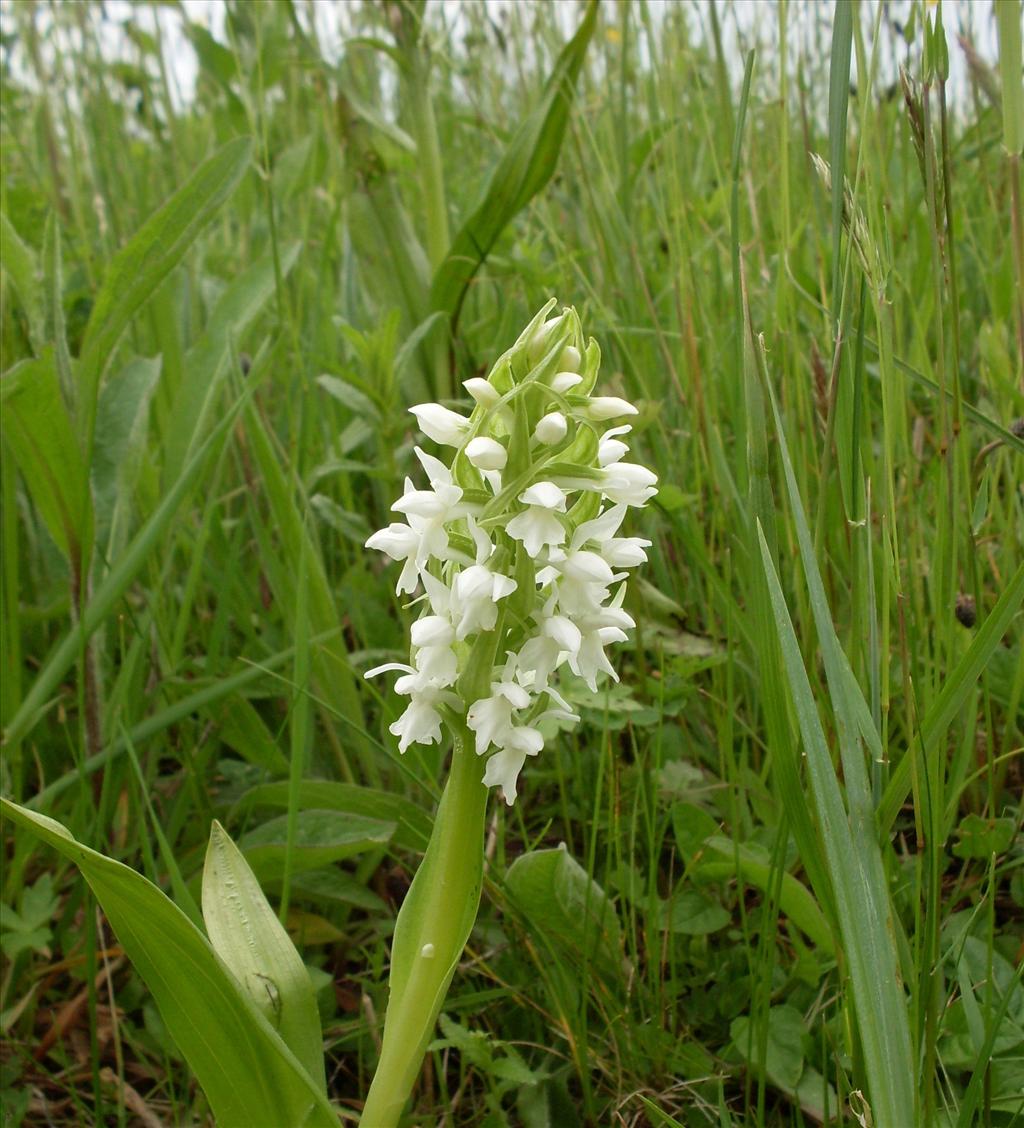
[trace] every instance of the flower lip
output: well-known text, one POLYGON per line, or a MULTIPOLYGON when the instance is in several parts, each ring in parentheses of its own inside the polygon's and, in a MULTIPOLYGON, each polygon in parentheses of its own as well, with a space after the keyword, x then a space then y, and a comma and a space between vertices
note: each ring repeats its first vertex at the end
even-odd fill
POLYGON ((542 481, 533 484, 521 494, 518 500, 522 503, 527 505, 560 512, 564 512, 566 507, 566 497, 564 492, 552 482, 542 481))

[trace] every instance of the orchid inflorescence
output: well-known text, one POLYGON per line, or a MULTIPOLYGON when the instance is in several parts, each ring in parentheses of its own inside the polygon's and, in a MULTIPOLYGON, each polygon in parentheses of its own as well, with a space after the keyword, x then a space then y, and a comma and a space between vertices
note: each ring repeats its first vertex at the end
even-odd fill
POLYGON ((518 775, 527 757, 539 753, 544 742, 539 726, 546 718, 571 723, 579 721, 554 682, 564 666, 596 692, 599 673, 618 678, 604 651, 607 644, 624 640, 634 621, 624 608, 626 570, 646 560, 647 539, 616 536, 628 508, 643 506, 656 492, 656 475, 644 466, 624 461, 630 425, 616 422, 638 412, 623 398, 593 395, 601 354, 593 338, 585 343, 574 308, 547 319, 556 302, 550 300, 485 378, 471 378, 463 384, 476 404, 469 418, 434 402, 411 408, 427 438, 456 450, 450 466, 416 446, 415 453, 429 481, 429 489, 418 489, 407 477, 403 494, 391 507, 406 518, 372 535, 366 544, 403 563, 396 592, 413 596, 422 584, 423 612, 411 628, 411 664, 386 663, 365 674, 400 671, 395 690, 411 700, 391 729, 403 753, 411 743, 439 743, 444 719, 460 722, 473 733, 477 755, 489 754, 482 782, 501 786, 508 805, 516 800, 518 775))

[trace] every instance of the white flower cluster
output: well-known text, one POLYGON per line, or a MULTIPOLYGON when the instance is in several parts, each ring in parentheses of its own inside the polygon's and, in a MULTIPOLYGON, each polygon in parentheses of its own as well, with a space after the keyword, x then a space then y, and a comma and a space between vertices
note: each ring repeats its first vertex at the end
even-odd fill
POLYGON ((489 786, 500 785, 509 806, 516 800, 519 770, 544 744, 538 725, 548 716, 578 722, 553 680, 563 666, 596 690, 600 672, 617 678, 604 649, 636 624, 623 607, 627 570, 646 560, 647 539, 617 536, 628 507, 643 506, 656 492, 656 476, 647 467, 625 461, 629 424, 609 425, 638 412, 625 399, 592 395, 601 357, 595 340, 584 343, 578 315, 570 308, 549 319, 555 299, 550 300, 496 364, 488 377, 464 381, 475 407, 468 417, 434 403, 411 408, 422 430, 433 442, 456 449, 450 465, 416 447, 415 452, 430 486, 419 490, 410 479, 392 509, 404 517, 371 536, 366 545, 403 564, 396 591, 413 596, 422 584, 422 613, 411 629, 411 664, 389 663, 368 671, 366 677, 399 670, 396 691, 410 698, 407 709, 391 727, 403 753, 411 743, 438 743, 446 716, 472 731, 478 756, 488 754, 483 780, 489 786))

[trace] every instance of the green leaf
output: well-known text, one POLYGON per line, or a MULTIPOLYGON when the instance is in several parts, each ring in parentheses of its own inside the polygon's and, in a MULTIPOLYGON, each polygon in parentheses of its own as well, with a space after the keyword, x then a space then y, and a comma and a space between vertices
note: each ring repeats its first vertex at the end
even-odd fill
POLYGON ((844 806, 842 793, 788 609, 763 531, 759 528, 760 550, 783 660, 801 732, 813 797, 835 896, 839 932, 847 959, 872 1108, 879 1124, 913 1123, 915 1070, 906 1001, 896 951, 894 914, 882 859, 862 740, 865 727, 872 728, 871 717, 836 636, 778 408, 770 383, 766 382, 802 564, 835 718, 848 810, 844 806))
POLYGON ((301 1125, 307 1128, 337 1128, 338 1118, 297 1059, 238 984, 203 935, 161 891, 135 871, 78 843, 60 823, 0 799, 0 809, 20 827, 31 832, 77 865, 95 893, 122 946, 151 991, 167 1029, 201 1083, 217 1121, 226 1127, 258 1124, 301 1125))
MULTIPOLYGON (((388 843, 394 834, 395 824, 329 810, 305 810, 298 812, 291 859, 292 872, 314 869, 388 843)), ((262 882, 277 880, 283 876, 288 842, 287 815, 270 820, 245 835, 240 844, 248 862, 262 882)))
MULTIPOLYGON (((395 846, 422 852, 430 836, 432 821, 420 807, 400 795, 357 785, 331 781, 306 779, 298 787, 298 803, 301 808, 336 811, 359 817, 396 823, 393 839, 395 846)), ((281 781, 256 786, 243 794, 236 804, 233 815, 241 815, 262 807, 287 808, 289 799, 288 783, 281 781)))
POLYGON ((232 140, 196 169, 192 175, 143 225, 109 263, 102 286, 96 298, 83 339, 79 371, 83 410, 80 432, 89 441, 95 419, 96 399, 100 380, 117 343, 129 322, 173 269, 236 187, 251 161, 252 143, 247 137, 232 140))
POLYGON ((262 768, 274 775, 285 775, 288 770, 288 761, 255 708, 246 698, 236 696, 229 699, 220 710, 218 735, 225 744, 236 751, 248 762, 262 768))
POLYGON ((326 1085, 321 1028, 313 985, 301 958, 268 902, 245 859, 218 821, 212 823, 202 880, 202 910, 211 944, 259 1009, 279 1034, 325 1097, 326 1085))
POLYGON ((562 51, 546 83, 539 103, 519 125, 493 171, 479 203, 457 234, 445 258, 438 267, 431 284, 431 308, 448 314, 454 327, 467 290, 473 278, 507 224, 549 181, 555 170, 575 92, 575 84, 596 23, 597 3, 591 0, 578 31, 562 51))
POLYGON ((82 616, 79 626, 68 631, 50 655, 8 726, 5 734, 8 745, 17 742, 38 721, 39 713, 66 672, 78 658, 83 638, 92 634, 104 621, 143 566, 182 504, 196 483, 210 456, 230 434, 236 416, 248 398, 244 394, 235 406, 225 415, 207 441, 194 457, 96 589, 82 616))
POLYGON ((972 812, 962 820, 957 829, 958 842, 953 846, 953 853, 960 858, 987 858, 1005 853, 1013 841, 1015 833, 1015 819, 1006 817, 988 819, 972 812))
MULTIPOLYGON (((783 872, 779 896, 779 909, 810 938, 821 952, 830 956, 834 956, 834 945, 830 928, 812 893, 792 874, 783 872)), ((746 844, 737 844, 722 835, 708 838, 707 847, 716 854, 728 858, 728 863, 702 862, 695 871, 696 875, 718 875, 724 867, 741 874, 745 881, 761 890, 766 896, 775 887, 776 876, 768 862, 746 844)))
POLYGON ((26 315, 29 339, 36 352, 41 349, 44 338, 44 310, 41 272, 34 252, 24 244, 6 215, 0 211, 0 262, 12 281, 26 315))
POLYGON ((586 952, 589 959, 599 961, 610 968, 620 960, 620 926, 613 904, 601 888, 563 847, 528 852, 515 860, 506 875, 505 889, 531 925, 544 939, 555 942, 573 953, 586 952))
POLYGON ((148 407, 161 372, 162 362, 160 357, 150 358, 135 358, 105 384, 99 398, 91 471, 98 524, 108 527, 115 518, 115 510, 126 503, 140 463, 147 434, 148 407))
POLYGON ((727 926, 730 921, 730 915, 723 906, 696 890, 685 890, 662 903, 661 927, 675 934, 700 936, 716 932, 727 926))
POLYGON ((751 1028, 751 1020, 745 1015, 731 1022, 730 1035, 739 1053, 755 1068, 763 1068, 768 1079, 776 1086, 791 1093, 795 1090, 802 1074, 804 1057, 802 1042, 805 1030, 801 1013, 789 1005, 771 1007, 768 1016, 768 1028, 763 1062, 760 1055, 760 1031, 751 1028))
POLYGON ((0 383, 0 403, 2 407, 3 435, 11 448, 29 493, 50 534, 75 571, 80 574, 91 553, 93 520, 88 480, 80 447, 61 393, 53 351, 48 347, 40 358, 23 361, 8 372, 0 383))
MULTIPOLYGON (((877 840, 862 833, 855 842, 792 622, 763 534, 759 529, 761 553, 785 667, 805 750, 810 785, 835 896, 841 938, 848 961, 854 1001, 869 1080, 871 1103, 880 1124, 913 1123, 912 1060, 906 1002, 897 971, 886 886, 876 880, 880 868, 869 855, 878 851, 877 840)), ((798 520, 809 537, 801 510, 798 520)))
MULTIPOLYGON (((245 332, 275 292, 276 276, 273 257, 268 253, 233 279, 218 299, 203 334, 188 350, 183 366, 184 378, 174 394, 173 404, 163 437, 164 447, 163 481, 170 482, 180 473, 190 454, 202 439, 205 426, 214 415, 224 377, 228 369, 232 337, 237 341, 245 332)), ((280 256, 281 278, 286 278, 297 260, 301 246, 298 242, 283 246, 280 256)))

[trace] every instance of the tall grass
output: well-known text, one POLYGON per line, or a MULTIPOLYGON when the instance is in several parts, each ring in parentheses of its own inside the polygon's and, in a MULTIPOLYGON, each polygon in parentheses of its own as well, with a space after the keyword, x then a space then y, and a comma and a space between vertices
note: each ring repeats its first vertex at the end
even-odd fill
MULTIPOLYGON (((414 1124, 560 1125, 1012 1124, 1021 1111, 1021 847, 1024 341, 1019 3, 1000 0, 998 60, 969 40, 990 6, 892 8, 781 2, 754 27, 731 5, 485 5, 351 4, 337 51, 311 5, 227 3, 219 36, 173 9, 133 6, 111 52, 109 8, 21 3, 3 9, 2 220, 2 786, 5 796, 62 821, 81 843, 139 869, 193 916, 211 819, 238 841, 312 970, 327 1035, 327 1084, 337 1110, 356 1119, 379 1052, 391 930, 438 798, 445 750, 416 746, 400 759, 387 729, 400 706, 359 675, 400 651, 409 615, 363 546, 412 466, 409 404, 460 395, 550 294, 577 305, 603 347, 607 383, 642 404, 636 439, 662 490, 635 525, 655 542, 648 571, 631 596, 638 628, 615 685, 573 699, 588 722, 531 763, 518 805, 491 811, 483 907, 416 1092, 414 1124), (176 20, 198 62, 194 100, 183 105, 169 51, 176 20), (388 821, 390 837, 350 834, 360 817, 388 821), (954 98, 946 79, 948 54, 967 74, 954 98)), ((208 1123, 209 1112, 145 986, 72 869, 8 825, 0 1020, 6 1041, 0 1085, 11 1123, 208 1123)))

